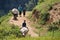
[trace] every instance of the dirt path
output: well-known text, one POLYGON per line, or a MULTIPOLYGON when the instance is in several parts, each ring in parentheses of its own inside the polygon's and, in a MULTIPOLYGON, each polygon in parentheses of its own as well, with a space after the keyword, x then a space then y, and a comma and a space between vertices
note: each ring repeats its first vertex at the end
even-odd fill
MULTIPOLYGON (((33 32, 34 28, 32 28, 30 24, 31 23, 25 16, 24 18, 22 14, 22 17, 18 17, 18 20, 17 21, 13 20, 13 17, 11 18, 9 22, 12 24, 17 25, 21 28, 23 21, 26 20, 27 28, 28 26, 29 30, 28 34, 32 37, 38 37, 38 33, 37 35, 34 31, 33 32)), ((28 16, 28 15, 29 14, 25 15, 28 16)), ((28 12, 27 11, 27 13, 28 13, 28 12)))

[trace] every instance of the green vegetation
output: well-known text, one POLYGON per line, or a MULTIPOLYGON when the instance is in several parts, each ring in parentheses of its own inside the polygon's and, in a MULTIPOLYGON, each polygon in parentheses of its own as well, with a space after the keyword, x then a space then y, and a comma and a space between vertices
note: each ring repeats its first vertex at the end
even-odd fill
POLYGON ((11 13, 8 13, 8 14, 0 18, 0 39, 3 40, 7 40, 5 39, 11 36, 11 38, 14 37, 14 38, 19 37, 21 37, 21 35, 19 27, 12 24, 9 24, 9 20, 11 17, 12 16, 11 13))
POLYGON ((30 0, 29 2, 25 4, 26 6, 26 10, 31 11, 37 4, 38 0, 30 0))
MULTIPOLYGON (((46 24, 46 23, 49 19, 50 15, 49 12, 52 8, 53 5, 60 2, 60 0, 39 0, 38 4, 33 10, 35 9, 41 12, 38 14, 40 15, 38 21, 36 22, 40 25, 41 23, 42 25, 46 24)), ((34 22, 35 20, 35 18, 32 18, 32 13, 29 17, 29 19, 33 20, 34 22)))
POLYGON ((38 22, 40 21, 41 24, 45 24, 46 23, 46 19, 50 18, 49 17, 48 13, 49 15, 49 10, 51 10, 51 8, 55 3, 59 3, 60 1, 60 0, 39 0, 38 5, 33 9, 36 9, 40 11, 40 19, 39 17, 40 20, 38 22))
MULTIPOLYGON (((19 30, 18 26, 12 25, 8 23, 8 22, 12 15, 11 14, 10 12, 9 14, 4 16, 0 18, 1 19, 0 22, 1 22, 0 27, 0 40, 59 40, 60 38, 59 34, 60 36, 59 32, 60 33, 59 31, 56 31, 53 38, 52 37, 52 32, 48 32, 48 34, 47 35, 34 38, 27 35, 26 37, 22 37, 20 31, 19 33, 20 28, 19 30)), ((37 26, 36 25, 36 27, 37 27, 37 26)))
MULTIPOLYGON (((12 24, 9 24, 9 21, 12 15, 10 11, 7 15, 4 15, 4 16, 0 17, 0 40, 60 40, 60 20, 58 22, 51 24, 49 23, 49 24, 46 24, 46 21, 49 20, 49 10, 51 9, 52 6, 53 6, 53 4, 60 2, 60 0, 39 0, 38 5, 32 10, 37 9, 38 11, 40 11, 40 14, 39 14, 40 15, 38 21, 36 23, 32 24, 33 27, 35 27, 36 29, 38 29, 38 32, 37 33, 40 34, 40 32, 42 32, 43 31, 44 32, 45 30, 44 29, 48 28, 47 32, 45 33, 45 35, 34 38, 29 36, 28 34, 26 37, 22 37, 22 35, 21 36, 20 30, 18 26, 12 24), (45 25, 43 25, 44 23, 45 25)), ((32 14, 29 14, 29 17, 28 18, 31 18, 30 20, 34 20, 35 21, 34 18, 32 18, 32 14)), ((26 4, 29 5, 29 4, 26 4)), ((32 2, 33 3, 33 2, 32 2)), ((34 4, 33 4, 34 5, 34 4)))
MULTIPOLYGON (((49 39, 50 40, 49 38, 52 37, 51 40, 57 40, 56 38, 60 38, 60 20, 59 21, 51 24, 51 23, 47 23, 47 21, 49 20, 49 16, 50 16, 49 12, 52 9, 52 7, 55 3, 59 3, 60 2, 60 0, 39 0, 38 5, 33 10, 35 9, 41 12, 39 13, 40 16, 39 16, 39 18, 37 22, 35 22, 35 18, 32 17, 32 14, 30 14, 28 18, 32 21, 34 22, 31 26, 35 27, 36 29, 38 29, 38 32, 37 33, 39 34, 39 33, 44 31, 44 29, 48 28, 46 33, 45 33, 45 35, 43 35, 43 37, 49 37, 47 40, 49 39), (54 39, 53 37, 55 37, 54 39), (48 31, 49 30, 49 31, 48 31), (52 38, 53 38, 53 39, 52 38)), ((43 40, 43 39, 42 39, 43 40)), ((44 39, 45 40, 45 39, 44 39)), ((59 40, 59 39, 58 40, 59 40)))
POLYGON ((54 24, 50 24, 49 27, 49 31, 54 31, 59 29, 58 26, 53 23, 54 24))

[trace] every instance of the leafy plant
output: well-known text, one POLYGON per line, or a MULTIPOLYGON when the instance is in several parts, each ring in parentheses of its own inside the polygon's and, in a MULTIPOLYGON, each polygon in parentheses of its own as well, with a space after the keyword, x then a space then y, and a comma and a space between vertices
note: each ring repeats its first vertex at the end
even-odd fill
POLYGON ((40 20, 37 22, 40 24, 46 24, 46 23, 49 19, 49 13, 45 13, 40 15, 40 20))
POLYGON ((57 25, 51 24, 49 25, 49 29, 47 30, 52 31, 58 30, 58 29, 57 25))

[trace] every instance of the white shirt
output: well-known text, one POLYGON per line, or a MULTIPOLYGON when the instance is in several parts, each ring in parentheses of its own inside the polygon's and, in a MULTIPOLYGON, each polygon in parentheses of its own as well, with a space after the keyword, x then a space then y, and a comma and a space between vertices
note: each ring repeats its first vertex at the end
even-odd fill
POLYGON ((24 27, 22 28, 21 28, 20 32, 21 30, 21 32, 28 31, 28 28, 24 27))
POLYGON ((19 13, 19 12, 15 7, 14 9, 13 7, 12 12, 15 14, 19 13))

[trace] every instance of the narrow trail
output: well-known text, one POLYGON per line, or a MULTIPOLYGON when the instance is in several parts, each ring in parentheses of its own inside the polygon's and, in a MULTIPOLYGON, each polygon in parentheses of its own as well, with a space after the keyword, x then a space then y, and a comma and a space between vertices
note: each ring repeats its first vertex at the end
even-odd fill
POLYGON ((26 15, 26 17, 23 17, 23 14, 22 17, 17 16, 19 17, 17 17, 18 20, 17 21, 13 20, 13 17, 11 17, 11 20, 10 18, 9 23, 16 25, 20 26, 18 27, 21 28, 23 21, 26 20, 27 28, 28 26, 29 30, 28 34, 32 37, 38 37, 38 33, 37 35, 34 31, 33 32, 34 28, 32 28, 30 24, 31 22, 26 18, 29 14, 28 13, 30 12, 27 12, 26 15))

